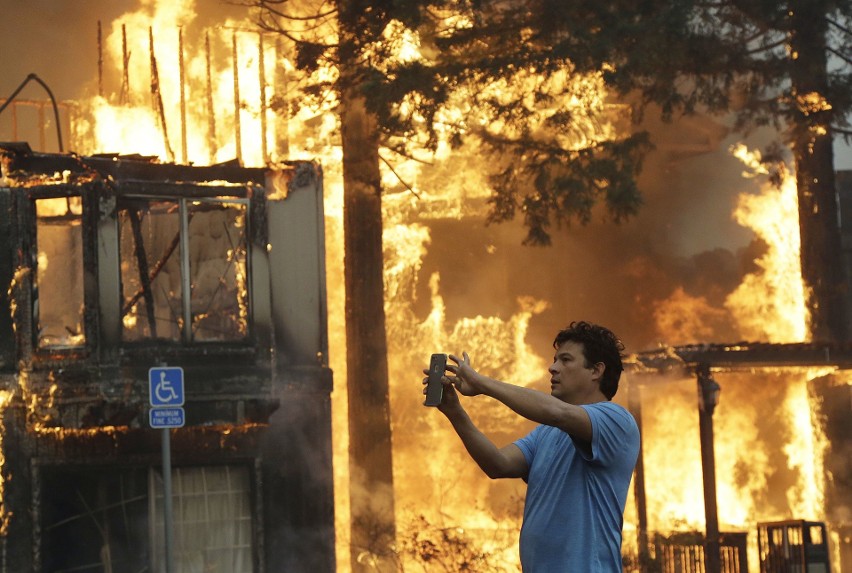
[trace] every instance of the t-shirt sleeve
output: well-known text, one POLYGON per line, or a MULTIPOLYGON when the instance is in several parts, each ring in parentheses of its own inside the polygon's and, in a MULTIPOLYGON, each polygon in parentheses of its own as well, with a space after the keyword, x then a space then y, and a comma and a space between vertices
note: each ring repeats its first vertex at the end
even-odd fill
POLYGON ((625 409, 610 402, 604 402, 581 406, 588 412, 592 425, 592 438, 590 454, 580 452, 587 461, 604 465, 608 465, 619 459, 638 437, 638 428, 632 415, 625 409))
POLYGON ((538 436, 541 426, 538 426, 525 436, 515 441, 514 444, 520 449, 524 456, 528 465, 531 465, 533 457, 534 457, 538 440, 538 436))

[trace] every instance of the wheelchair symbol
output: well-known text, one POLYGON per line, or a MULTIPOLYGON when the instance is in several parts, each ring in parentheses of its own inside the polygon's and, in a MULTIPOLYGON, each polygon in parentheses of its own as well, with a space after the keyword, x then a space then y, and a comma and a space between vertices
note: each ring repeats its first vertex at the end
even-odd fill
POLYGON ((166 380, 166 371, 160 371, 160 381, 155 387, 155 394, 159 402, 164 403, 170 403, 177 400, 178 396, 170 381, 166 380))
POLYGON ((166 406, 182 406, 184 401, 183 370, 179 367, 157 367, 149 370, 149 392, 151 405, 155 407, 166 406))

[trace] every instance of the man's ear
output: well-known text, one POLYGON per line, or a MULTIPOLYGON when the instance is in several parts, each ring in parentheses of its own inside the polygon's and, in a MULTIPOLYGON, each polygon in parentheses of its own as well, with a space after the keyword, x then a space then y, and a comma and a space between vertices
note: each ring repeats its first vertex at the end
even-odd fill
POLYGON ((594 364, 592 369, 594 378, 599 381, 601 379, 606 368, 605 364, 603 362, 599 362, 594 364))

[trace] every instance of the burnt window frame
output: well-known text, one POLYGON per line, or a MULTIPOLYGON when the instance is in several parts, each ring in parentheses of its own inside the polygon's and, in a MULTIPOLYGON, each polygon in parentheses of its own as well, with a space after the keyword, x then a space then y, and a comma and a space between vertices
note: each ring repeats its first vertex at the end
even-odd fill
POLYGON ((19 230, 20 266, 26 270, 27 276, 20 287, 24 287, 15 298, 20 309, 26 308, 26 312, 14 320, 23 333, 19 336, 21 357, 26 363, 34 360, 49 367, 53 361, 63 362, 86 359, 91 356, 98 343, 98 298, 96 240, 96 197, 101 185, 95 181, 81 184, 62 183, 39 185, 17 189, 19 230), (81 325, 85 342, 79 345, 69 345, 39 346, 39 313, 35 310, 38 267, 37 216, 36 201, 46 199, 59 199, 79 196, 81 203, 81 229, 83 293, 83 319, 81 325))
MULTIPOLYGON (((182 214, 185 210, 184 205, 197 201, 207 202, 238 203, 245 205, 245 280, 247 313, 245 336, 228 340, 198 341, 186 338, 186 330, 192 328, 191 320, 187 321, 184 309, 184 325, 178 341, 165 338, 148 338, 137 340, 124 339, 124 329, 122 324, 117 325, 121 337, 118 343, 124 350, 143 349, 155 346, 164 350, 169 348, 190 350, 198 349, 202 352, 213 350, 226 354, 254 349, 258 343, 254 325, 254 314, 255 310, 253 282, 252 252, 256 245, 255 235, 258 227, 256 197, 263 188, 250 182, 231 182, 219 181, 210 183, 130 180, 124 180, 113 184, 116 199, 115 210, 115 225, 119 225, 118 214, 124 201, 173 201, 179 205, 182 214)), ((183 271, 189 271, 189 264, 183 251, 188 245, 189 237, 183 238, 183 231, 188 231, 188 220, 186 228, 181 227, 181 280, 183 285, 187 285, 188 277, 183 276, 183 271)), ((119 309, 124 305, 121 273, 119 269, 119 309)), ((120 239, 117 235, 117 254, 121 251, 120 239)), ((188 298, 181 306, 188 308, 191 302, 188 298)), ((118 321, 123 321, 123 312, 118 321)), ((122 263, 119 254, 118 263, 122 263)))
MULTIPOLYGON (((33 510, 29 516, 35 526, 32 529, 33 571, 42 571, 50 557, 44 553, 52 550, 49 534, 46 503, 51 499, 49 485, 66 475, 71 476, 70 483, 88 476, 105 476, 113 481, 134 473, 146 477, 147 485, 151 486, 152 472, 158 474, 162 480, 162 462, 161 458, 144 455, 121 456, 105 462, 103 457, 89 456, 68 460, 55 457, 39 457, 32 460, 30 497, 33 510)), ((210 457, 189 456, 186 460, 172 465, 173 475, 183 469, 229 467, 246 469, 248 476, 248 496, 250 519, 251 554, 252 571, 256 573, 264 571, 266 547, 265 530, 265 516, 266 495, 262 477, 263 471, 262 457, 256 455, 239 454, 210 457)), ((154 512, 149 508, 143 512, 146 520, 143 528, 149 533, 140 545, 146 548, 145 555, 150 566, 154 562, 151 518, 154 512)), ((114 504, 104 508, 88 507, 84 503, 80 517, 84 516, 87 523, 94 517, 102 518, 102 509, 115 510, 114 504)), ((146 492, 145 505, 152 503, 151 494, 163 494, 155 488, 146 492)), ((77 498, 72 503, 79 503, 77 498)))

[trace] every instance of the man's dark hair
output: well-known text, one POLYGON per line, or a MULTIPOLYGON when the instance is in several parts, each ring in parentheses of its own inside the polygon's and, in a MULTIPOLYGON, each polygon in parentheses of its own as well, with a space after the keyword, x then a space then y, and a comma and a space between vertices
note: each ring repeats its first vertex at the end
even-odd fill
POLYGON ((556 335, 552 346, 557 349, 563 344, 568 341, 582 344, 586 369, 600 362, 606 366, 600 382, 600 389, 607 399, 611 400, 617 391, 621 374, 623 370, 622 353, 625 347, 619 338, 610 330, 601 326, 583 321, 575 321, 556 335))

